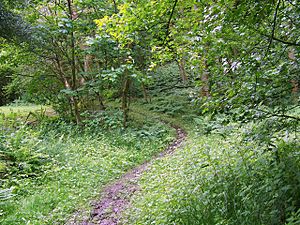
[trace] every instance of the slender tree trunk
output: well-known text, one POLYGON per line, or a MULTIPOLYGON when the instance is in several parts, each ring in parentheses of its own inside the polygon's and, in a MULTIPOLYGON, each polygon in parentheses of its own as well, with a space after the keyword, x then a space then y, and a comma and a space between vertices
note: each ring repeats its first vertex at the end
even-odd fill
POLYGON ((299 91, 299 84, 297 80, 291 80, 292 88, 292 94, 296 95, 299 91))
POLYGON ((128 99, 129 83, 130 81, 128 75, 128 71, 125 71, 124 78, 123 88, 122 93, 122 102, 123 118, 123 127, 125 128, 127 127, 128 115, 129 108, 128 107, 128 99))
POLYGON ((143 95, 145 102, 149 103, 148 99, 148 95, 146 87, 144 83, 143 82, 141 83, 143 94, 143 95))
POLYGON ((188 79, 185 68, 185 59, 183 58, 179 60, 178 63, 179 70, 181 78, 183 82, 184 83, 185 83, 189 80, 188 79))
MULTIPOLYGON (((298 80, 294 79, 293 79, 290 81, 292 85, 292 90, 291 90, 293 95, 296 96, 299 91, 299 85, 298 80)), ((288 57, 292 62, 293 60, 293 63, 296 63, 295 49, 294 48, 291 48, 290 50, 289 48, 288 57)))
MULTIPOLYGON (((64 72, 63 67, 59 59, 56 60, 58 73, 60 76, 60 78, 63 83, 65 88, 71 90, 72 90, 72 88, 68 79, 65 75, 64 72)), ((73 96, 70 96, 68 99, 68 100, 70 107, 70 113, 72 117, 75 116, 76 118, 76 112, 75 114, 73 109, 74 107, 74 102, 75 100, 73 96)))
POLYGON ((210 96, 209 87, 209 75, 207 61, 205 58, 203 61, 203 71, 201 77, 202 84, 201 91, 201 96, 208 97, 210 96))
POLYGON ((98 95, 99 107, 100 110, 105 110, 106 108, 103 102, 103 98, 102 97, 98 92, 97 97, 98 95))
MULTIPOLYGON (((84 56, 84 69, 85 77, 87 77, 88 78, 92 70, 93 60, 94 59, 93 55, 89 54, 88 54, 84 56)), ((83 85, 85 82, 85 80, 83 76, 81 79, 81 84, 83 85)), ((83 47, 85 49, 88 47, 85 47, 87 46, 83 47)))
MULTIPOLYGON (((75 91, 76 91, 76 82, 77 78, 76 73, 76 68, 75 49, 75 39, 74 30, 74 26, 72 23, 72 28, 70 33, 71 39, 71 64, 72 82, 72 90, 75 91)), ((73 98, 74 111, 75 113, 76 123, 79 125, 81 123, 80 110, 79 112, 78 100, 76 96, 74 97, 73 98)), ((67 0, 68 6, 69 15, 69 19, 73 22, 75 17, 75 15, 72 8, 72 0, 67 0)))

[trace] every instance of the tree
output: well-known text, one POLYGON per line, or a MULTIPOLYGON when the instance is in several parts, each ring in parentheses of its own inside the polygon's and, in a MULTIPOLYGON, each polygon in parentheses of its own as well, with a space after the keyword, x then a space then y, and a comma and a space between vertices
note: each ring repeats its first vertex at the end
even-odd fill
POLYGON ((188 59, 185 65, 198 75, 195 84, 202 87, 197 99, 202 105, 203 112, 212 109, 216 111, 226 111, 246 105, 245 112, 249 112, 248 108, 258 110, 258 106, 262 104, 271 107, 277 107, 282 113, 293 99, 299 101, 295 94, 298 90, 299 77, 295 74, 299 71, 298 55, 299 47, 298 39, 299 35, 298 27, 299 3, 295 1, 244 1, 228 0, 219 2, 211 1, 202 2, 186 1, 161 1, 157 0, 147 1, 132 1, 128 0, 119 6, 119 12, 111 17, 105 17, 98 21, 98 26, 103 28, 124 47, 141 43, 148 43, 143 46, 145 52, 150 48, 148 60, 146 66, 151 69, 166 62, 175 61, 186 55, 188 59), (293 60, 289 59, 287 50, 289 46, 293 47, 293 60))
MULTIPOLYGON (((110 9, 113 5, 100 0, 94 1, 75 1, 68 0, 64 1, 36 1, 22 9, 26 16, 26 20, 35 28, 31 48, 26 50, 33 52, 38 58, 38 60, 42 62, 44 75, 42 75, 52 79, 44 82, 33 78, 32 82, 41 89, 47 87, 48 91, 52 93, 48 98, 59 112, 68 115, 73 115, 79 125, 81 121, 81 112, 90 104, 86 103, 94 99, 89 89, 90 81, 97 79, 96 74, 103 68, 98 68, 99 64, 96 67, 97 61, 93 58, 89 43, 95 36, 95 25, 93 20, 106 13, 110 13, 110 9)), ((97 96, 101 99, 100 91, 96 91, 97 96)), ((38 67, 31 65, 39 71, 40 64, 38 67)))

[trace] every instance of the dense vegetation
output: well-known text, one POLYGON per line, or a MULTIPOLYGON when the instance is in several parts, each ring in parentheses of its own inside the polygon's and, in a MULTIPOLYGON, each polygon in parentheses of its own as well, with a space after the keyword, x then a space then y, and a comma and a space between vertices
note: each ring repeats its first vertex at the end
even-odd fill
POLYGON ((299 104, 300 4, 298 0, 248 0, 193 1, 163 0, 114 0, 110 1, 94 0, 47 0, 13 1, 1 0, 0 5, 0 106, 0 170, 0 224, 62 224, 67 222, 76 211, 84 211, 88 214, 90 203, 108 183, 119 178, 125 172, 151 158, 164 149, 176 135, 169 123, 184 128, 188 133, 188 138, 183 148, 172 155, 156 160, 139 181, 141 189, 132 199, 130 208, 124 212, 123 223, 131 224, 300 224, 300 148, 299 135, 300 108, 299 104))
POLYGON ((268 132, 270 123, 266 121, 261 122, 251 122, 241 125, 232 121, 224 122, 229 118, 224 115, 219 115, 213 119, 209 118, 194 118, 196 126, 188 127, 190 135, 185 147, 171 158, 165 158, 155 162, 149 173, 144 174, 140 182, 142 190, 133 200, 133 206, 127 213, 125 224, 252 224, 299 224, 299 193, 300 184, 299 175, 300 163, 299 152, 300 148, 297 133, 292 133, 288 139, 283 140, 280 133, 275 134, 273 143, 277 147, 271 148, 260 139, 268 139, 267 135, 263 134, 268 132))
MULTIPOLYGON (((63 223, 66 219, 65 215, 71 214, 73 210, 83 207, 90 207, 88 199, 95 198, 106 183, 117 178, 132 167, 150 159, 156 153, 160 152, 163 148, 172 138, 174 134, 167 126, 158 121, 153 124, 153 116, 145 121, 138 112, 132 115, 136 120, 127 130, 117 129, 122 123, 119 110, 107 112, 100 120, 87 121, 81 129, 74 124, 69 124, 58 119, 51 121, 46 121, 33 127, 28 127, 21 124, 10 124, 18 129, 7 126, 0 131, 1 137, 1 155, 0 174, 2 181, 2 186, 0 198, 5 201, 1 203, 2 224, 44 224, 63 223)), ((12 114, 2 116, 7 124, 12 114)))

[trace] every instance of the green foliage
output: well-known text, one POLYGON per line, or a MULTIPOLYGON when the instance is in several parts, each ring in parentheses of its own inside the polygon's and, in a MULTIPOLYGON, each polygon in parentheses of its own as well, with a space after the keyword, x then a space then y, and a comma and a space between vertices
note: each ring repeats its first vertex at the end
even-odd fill
MULTIPOLYGON (((266 145, 262 145, 255 141, 243 141, 241 134, 248 131, 249 127, 245 126, 239 127, 231 124, 230 132, 213 134, 206 135, 202 134, 190 136, 185 147, 170 157, 156 161, 149 172, 145 174, 140 182, 142 190, 133 201, 133 207, 128 211, 126 224, 247 224, 284 224, 288 221, 295 221, 299 219, 297 212, 299 208, 300 164, 299 152, 300 148, 299 143, 294 139, 276 142, 276 151, 269 151, 266 145)), ((214 130, 222 130, 223 125, 219 123, 219 128, 214 130)))
POLYGON ((106 184, 137 164, 144 161, 163 148, 174 134, 162 123, 153 123, 154 117, 148 118, 150 112, 174 123, 195 128, 187 146, 173 157, 158 160, 141 182, 144 192, 135 200, 129 224, 289 224, 299 223, 299 99, 299 34, 299 1, 295 0, 251 0, 247 1, 231 0, 213 1, 141 0, 105 1, 101 0, 55 1, 14 1, 3 0, 0 4, 0 48, 0 104, 4 104, 21 95, 22 99, 51 105, 60 118, 47 119, 47 111, 29 113, 26 109, 21 117, 11 108, 0 108, 0 121, 1 127, 0 154, 1 199, 0 222, 5 224, 40 223, 63 223, 66 215, 78 207, 85 207, 84 199, 90 199, 106 184), (184 69, 189 81, 181 82, 180 77, 184 69), (106 101, 114 101, 119 104, 122 100, 122 111, 114 104, 106 101), (28 115, 29 128, 21 121, 28 115), (126 126, 127 115, 129 120, 127 129, 120 129, 121 125, 126 126), (144 95, 144 108, 140 110, 141 99, 144 95), (79 127, 72 124, 75 117, 79 127))
POLYGON ((187 123, 193 122, 193 119, 199 115, 199 109, 193 105, 190 97, 190 93, 196 89, 190 88, 184 88, 180 89, 172 88, 172 89, 163 91, 162 93, 160 89, 154 89, 152 94, 158 96, 151 99, 151 104, 144 104, 144 108, 153 112, 158 113, 158 115, 162 115, 162 114, 183 120, 187 123))
POLYGON ((168 115, 181 115, 188 111, 190 109, 185 107, 189 104, 187 103, 189 103, 187 98, 176 96, 172 96, 174 97, 165 97, 153 98, 153 100, 155 103, 148 107, 151 111, 159 113, 164 113, 168 115))
POLYGON ((23 21, 21 17, 16 14, 15 14, 10 10, 14 7, 16 7, 16 5, 9 4, 7 1, 1 1, 0 6, 0 14, 1 18, 0 25, 0 37, 8 40, 20 42, 26 40, 27 42, 30 36, 30 29, 28 25, 23 21))
POLYGON ((0 193, 1 203, 0 220, 1 224, 22 224, 26 223, 43 224, 64 223, 75 210, 90 208, 89 200, 95 198, 106 184, 118 178, 126 171, 150 158, 163 149, 174 135, 170 128, 159 122, 153 124, 149 113, 147 118, 138 114, 131 114, 132 122, 126 131, 117 126, 120 115, 120 111, 112 111, 93 115, 95 120, 87 120, 84 127, 79 127, 61 120, 45 121, 32 127, 14 128, 5 128, 1 130, 0 160, 1 189, 0 193), (100 120, 96 119, 101 116, 100 120))
POLYGON ((98 113, 93 113, 92 115, 86 114, 87 118, 83 121, 84 126, 88 128, 89 129, 93 129, 101 127, 105 129, 117 129, 121 127, 122 127, 122 118, 123 114, 122 111, 118 110, 106 110, 98 113))
POLYGON ((5 165, 4 169, 1 174, 1 178, 4 182, 3 186, 6 187, 6 183, 5 180, 8 179, 10 184, 9 185, 17 184, 21 179, 29 177, 35 177, 40 176, 40 172, 41 173, 49 168, 49 161, 48 156, 38 151, 39 144, 41 140, 39 140, 36 133, 27 129, 23 128, 16 131, 12 133, 10 132, 1 132, 1 147, 0 156, 1 162, 5 165))

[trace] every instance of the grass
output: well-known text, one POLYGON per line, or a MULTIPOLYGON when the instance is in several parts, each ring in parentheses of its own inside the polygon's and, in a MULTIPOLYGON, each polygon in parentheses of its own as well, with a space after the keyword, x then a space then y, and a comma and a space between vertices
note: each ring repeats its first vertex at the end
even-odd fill
MULTIPOLYGON (((91 199, 95 199, 106 184, 116 179, 133 167, 149 159, 158 152, 162 151, 176 133, 169 127, 159 122, 153 123, 152 116, 145 117, 137 113, 131 115, 134 119, 127 130, 115 128, 102 129, 97 123, 91 122, 83 129, 63 122, 55 122, 43 124, 33 128, 25 127, 13 132, 3 130, 1 134, 4 138, 0 143, 0 157, 5 167, 0 173, 1 179, 1 189, 9 192, 9 196, 2 196, 0 207, 0 224, 63 224, 77 210, 83 209, 89 213, 91 199)), ((114 124, 114 121, 108 121, 107 124, 114 124)))
POLYGON ((2 128, 7 127, 14 127, 18 124, 24 123, 25 119, 27 123, 34 123, 40 121, 44 119, 48 116, 54 117, 55 113, 56 114, 52 108, 48 106, 30 104, 22 105, 14 104, 16 105, 2 106, 0 108, 0 124, 2 128))
POLYGON ((1 106, 0 109, 0 114, 8 115, 11 114, 16 114, 20 117, 21 116, 27 116, 30 112, 34 112, 43 110, 49 108, 44 106, 38 105, 26 105, 24 106, 1 106))
POLYGON ((124 130, 119 128, 123 118, 117 108, 96 115, 94 119, 85 121, 85 128, 80 128, 62 121, 47 122, 36 127, 24 127, 18 130, 2 130, 1 134, 5 141, 0 141, 0 177, 2 176, 0 195, 0 224, 64 224, 76 210, 89 212, 90 201, 96 198, 106 184, 116 179, 133 167, 149 159, 164 148, 176 133, 160 120, 179 125, 187 130, 189 134, 185 147, 170 156, 156 160, 139 182, 142 191, 131 201, 132 208, 125 213, 124 224, 132 225, 149 224, 165 225, 228 224, 237 225, 260 224, 269 225, 286 224, 290 225, 299 224, 300 218, 300 178, 299 135, 299 126, 295 123, 291 123, 292 132, 272 130, 274 126, 280 126, 281 122, 274 118, 268 118, 261 122, 254 122, 246 124, 233 123, 224 115, 212 117, 199 117, 193 107, 185 106, 189 104, 186 93, 177 92, 178 96, 155 97, 152 104, 135 103, 131 105, 129 129, 124 130), (170 115, 160 113, 161 106, 170 115))
POLYGON ((300 169, 299 144, 296 139, 285 142, 279 139, 275 142, 277 147, 271 151, 266 146, 254 141, 245 140, 255 123, 241 126, 236 124, 220 125, 218 130, 208 134, 204 123, 196 129, 189 129, 189 136, 185 147, 177 152, 172 156, 155 161, 148 173, 145 173, 139 183, 141 191, 132 201, 132 208, 127 211, 124 223, 129 225, 148 224, 166 225, 173 224, 181 225, 244 224, 284 224, 289 221, 293 224, 299 224, 299 200, 300 178, 299 173, 300 169))

